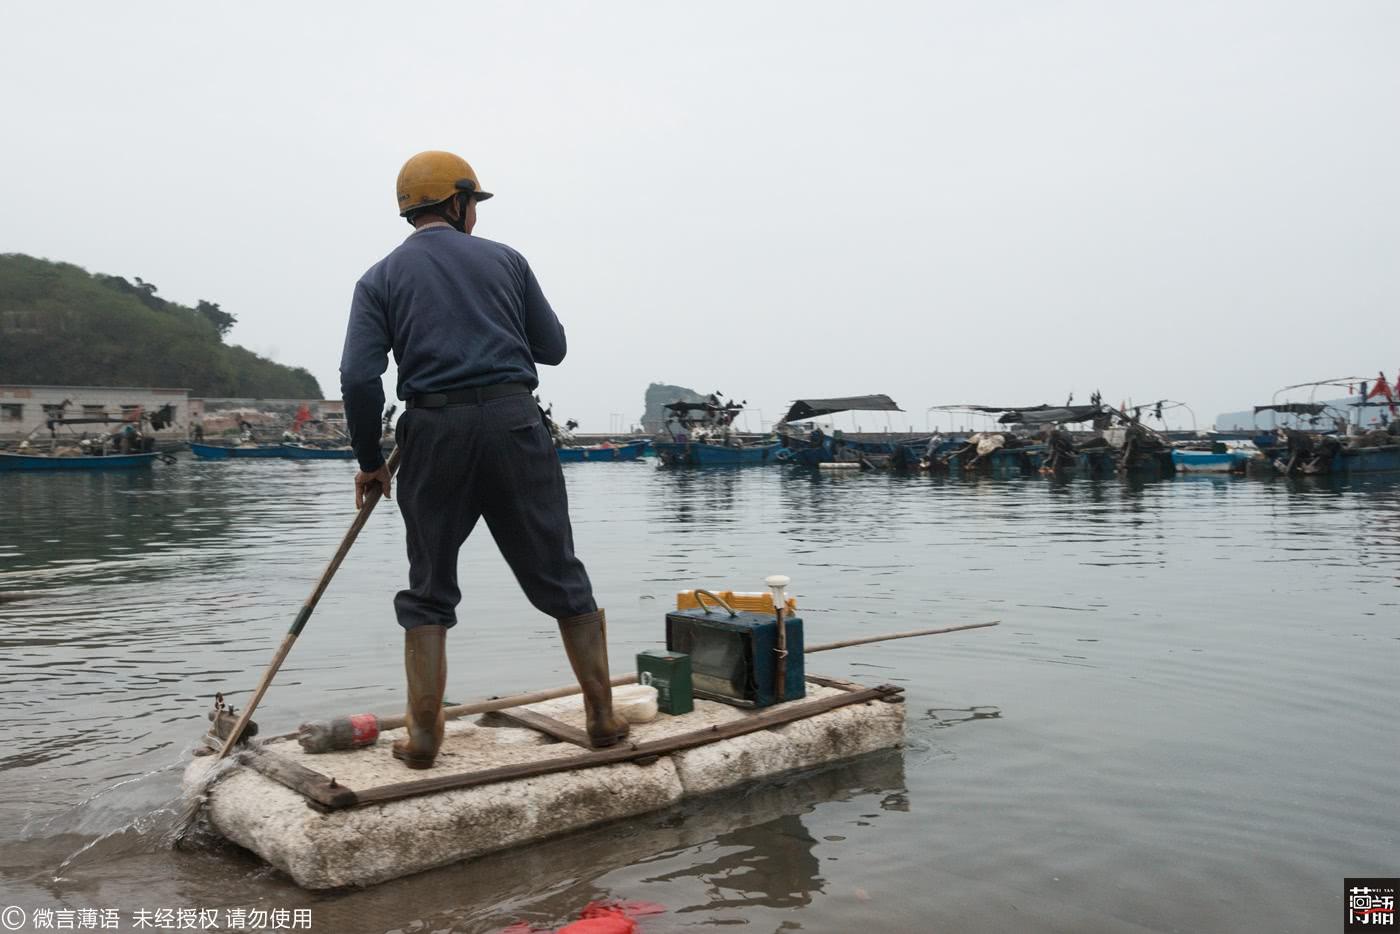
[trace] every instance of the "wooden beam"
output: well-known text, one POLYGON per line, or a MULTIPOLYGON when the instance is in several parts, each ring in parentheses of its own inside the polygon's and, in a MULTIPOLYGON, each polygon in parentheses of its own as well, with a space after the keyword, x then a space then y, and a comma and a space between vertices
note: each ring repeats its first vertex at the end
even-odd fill
POLYGON ((498 711, 494 715, 545 734, 555 739, 588 749, 593 749, 585 731, 569 725, 551 717, 524 708, 498 711))
POLYGON ((821 686, 847 691, 855 691, 864 689, 863 685, 847 680, 807 673, 804 677, 806 681, 821 686))
MULTIPOLYGON (((242 758, 242 763, 264 775, 303 795, 309 802, 327 809, 341 809, 355 805, 355 793, 350 789, 337 783, 334 779, 270 751, 254 749, 242 758)), ((203 738, 212 750, 216 751, 223 745, 207 735, 203 738)))

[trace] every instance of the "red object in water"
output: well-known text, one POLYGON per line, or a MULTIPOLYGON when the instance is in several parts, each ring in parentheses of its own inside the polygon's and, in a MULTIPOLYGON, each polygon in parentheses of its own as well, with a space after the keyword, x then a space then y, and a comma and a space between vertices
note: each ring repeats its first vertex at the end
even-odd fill
POLYGON ((638 929, 635 921, 622 915, 611 915, 608 916, 588 918, 568 924, 558 929, 557 934, 636 934, 638 929))
POLYGON ((616 916, 621 916, 633 919, 643 916, 662 913, 666 911, 665 907, 656 903, 640 901, 619 901, 609 902, 595 901, 588 904, 582 911, 580 915, 581 919, 616 916))
MULTIPOLYGON (((553 934, 640 934, 635 918, 665 912, 665 907, 655 903, 639 901, 624 901, 612 902, 596 901, 588 903, 580 913, 580 919, 557 929, 553 934)), ((534 927, 525 922, 519 922, 502 930, 501 934, 550 934, 549 930, 534 927)))

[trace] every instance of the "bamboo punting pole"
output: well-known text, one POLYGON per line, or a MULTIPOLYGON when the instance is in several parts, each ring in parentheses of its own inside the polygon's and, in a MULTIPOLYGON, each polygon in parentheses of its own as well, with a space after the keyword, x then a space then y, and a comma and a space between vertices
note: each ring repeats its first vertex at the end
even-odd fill
MULTIPOLYGON (((335 554, 304 603, 278 648, 255 691, 217 754, 216 759, 225 758, 239 741, 252 715, 309 619, 316 606, 381 497, 381 487, 375 486, 367 492, 354 520, 344 536, 335 554)), ((391 479, 399 466, 400 452, 396 446, 386 463, 391 479)))

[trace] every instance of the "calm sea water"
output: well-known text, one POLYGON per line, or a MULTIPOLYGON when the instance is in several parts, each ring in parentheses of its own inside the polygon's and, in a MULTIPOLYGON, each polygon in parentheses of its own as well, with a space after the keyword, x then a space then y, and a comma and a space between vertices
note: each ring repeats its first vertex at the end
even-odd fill
MULTIPOLYGON (((0 605, 0 908, 120 908, 125 931, 142 908, 311 908, 317 932, 492 932, 516 920, 560 925, 594 897, 652 900, 668 910, 643 925, 648 933, 734 925, 757 931, 1339 931, 1344 876, 1400 876, 1396 705, 1400 672, 1400 486, 1389 483, 1182 478, 1149 484, 794 474, 778 468, 670 472, 648 464, 566 466, 578 545, 609 618, 615 668, 662 639, 661 617, 677 589, 699 585, 758 590, 767 573, 791 574, 812 642, 943 624, 1002 620, 995 629, 851 649, 812 658, 815 671, 907 687, 909 748, 361 891, 310 895, 242 851, 205 840, 192 849, 170 849, 178 782, 215 690, 245 698, 352 516, 347 463, 205 463, 189 460, 129 475, 5 476, 0 482, 0 591, 31 591, 31 600, 0 605)), ((374 516, 257 715, 266 730, 289 729, 305 718, 401 706, 400 638, 389 600, 406 575, 401 520, 391 505, 374 516)), ((483 527, 464 550, 462 622, 450 637, 451 700, 566 683, 570 676, 552 624, 527 606, 483 527)))

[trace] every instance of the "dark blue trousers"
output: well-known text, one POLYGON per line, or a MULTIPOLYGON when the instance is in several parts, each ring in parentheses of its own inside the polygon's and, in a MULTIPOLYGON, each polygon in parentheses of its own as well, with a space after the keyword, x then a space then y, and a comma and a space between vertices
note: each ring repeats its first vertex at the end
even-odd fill
POLYGON ((402 453, 395 491, 407 531, 410 587, 397 593, 394 603, 399 624, 406 629, 422 625, 454 626, 460 594, 457 573, 459 549, 482 517, 530 603, 556 620, 593 612, 597 608, 584 564, 575 556, 562 468, 533 396, 524 393, 476 404, 408 409, 397 422, 396 439, 402 453))

